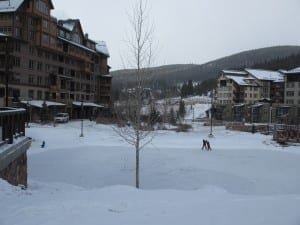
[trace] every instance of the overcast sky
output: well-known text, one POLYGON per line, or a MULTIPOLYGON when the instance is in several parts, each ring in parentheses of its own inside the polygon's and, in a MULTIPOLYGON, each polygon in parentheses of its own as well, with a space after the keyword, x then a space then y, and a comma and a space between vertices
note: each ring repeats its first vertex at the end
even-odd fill
MULTIPOLYGON (((201 64, 222 57, 247 50, 276 45, 300 45, 300 12, 300 0, 176 0, 147 0, 151 10, 150 15, 155 25, 155 38, 158 44, 155 66, 170 64, 184 64, 188 63, 201 64)), ((61 19, 71 18, 80 20, 84 31, 93 40, 106 40, 111 56, 109 62, 113 70, 122 69, 123 67, 121 56, 125 57, 124 48, 124 41, 129 28, 128 13, 132 12, 132 8, 136 0, 89 0, 85 1, 73 0, 52 0, 55 8, 53 15, 61 19)))

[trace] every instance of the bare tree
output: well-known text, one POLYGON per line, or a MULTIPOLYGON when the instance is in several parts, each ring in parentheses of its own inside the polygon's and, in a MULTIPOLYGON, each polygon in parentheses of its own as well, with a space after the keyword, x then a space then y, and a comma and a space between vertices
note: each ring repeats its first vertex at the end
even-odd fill
POLYGON ((153 129, 153 119, 143 111, 149 111, 151 103, 151 91, 145 87, 146 81, 149 77, 149 68, 152 62, 153 54, 152 55, 153 37, 153 27, 149 22, 149 12, 147 4, 144 0, 138 0, 138 1, 133 9, 133 13, 129 17, 130 24, 132 29, 126 41, 128 49, 126 53, 126 64, 133 69, 135 86, 134 88, 128 88, 122 90, 124 98, 123 104, 121 104, 116 109, 117 116, 126 122, 122 125, 115 129, 118 135, 122 137, 126 142, 135 147, 136 157, 136 188, 139 188, 140 184, 139 176, 140 160, 140 152, 142 148, 151 142, 154 136, 153 129))

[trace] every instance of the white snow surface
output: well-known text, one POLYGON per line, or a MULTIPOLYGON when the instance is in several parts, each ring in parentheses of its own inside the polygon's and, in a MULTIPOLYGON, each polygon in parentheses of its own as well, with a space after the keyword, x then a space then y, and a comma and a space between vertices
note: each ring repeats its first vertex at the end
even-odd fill
POLYGON ((34 139, 28 154, 28 164, 29 186, 26 191, 9 185, 0 179, 0 225, 31 225, 35 224, 52 225, 68 224, 73 225, 117 225, 121 224, 140 225, 153 225, 197 225, 201 224, 210 225, 300 225, 300 150, 299 146, 282 147, 273 142, 271 136, 230 131, 220 127, 213 127, 214 138, 208 138, 211 129, 199 123, 193 123, 193 130, 187 133, 177 133, 173 131, 158 131, 152 143, 141 151, 141 189, 135 189, 135 153, 133 147, 126 144, 113 130, 110 125, 99 125, 89 121, 84 121, 84 137, 80 137, 80 120, 52 127, 33 124, 26 130, 26 134, 34 139), (202 138, 208 139, 213 149, 211 152, 201 150, 202 138), (44 139, 46 143, 45 148, 39 148, 44 139))

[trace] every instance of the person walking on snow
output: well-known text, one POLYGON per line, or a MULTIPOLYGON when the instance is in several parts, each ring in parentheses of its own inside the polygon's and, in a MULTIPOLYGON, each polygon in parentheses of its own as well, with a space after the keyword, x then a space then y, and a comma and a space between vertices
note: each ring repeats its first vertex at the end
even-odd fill
POLYGON ((205 150, 203 149, 207 150, 207 144, 206 140, 203 139, 203 143, 202 150, 205 150))
POLYGON ((210 151, 212 150, 210 146, 209 140, 208 142, 206 139, 207 150, 210 151))

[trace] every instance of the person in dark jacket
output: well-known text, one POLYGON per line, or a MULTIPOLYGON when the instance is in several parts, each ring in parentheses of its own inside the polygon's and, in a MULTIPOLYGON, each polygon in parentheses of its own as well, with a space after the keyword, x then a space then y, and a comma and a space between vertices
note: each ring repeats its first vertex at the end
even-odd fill
POLYGON ((203 149, 207 150, 207 145, 206 140, 203 139, 202 151, 203 150, 205 150, 203 149))
POLYGON ((208 142, 206 139, 207 150, 210 151, 212 150, 210 146, 209 140, 208 142))

